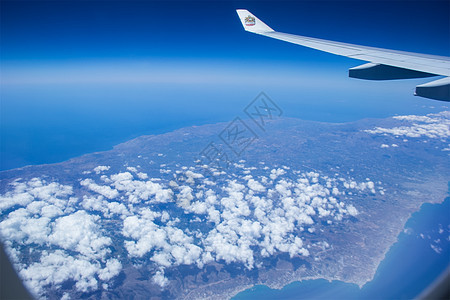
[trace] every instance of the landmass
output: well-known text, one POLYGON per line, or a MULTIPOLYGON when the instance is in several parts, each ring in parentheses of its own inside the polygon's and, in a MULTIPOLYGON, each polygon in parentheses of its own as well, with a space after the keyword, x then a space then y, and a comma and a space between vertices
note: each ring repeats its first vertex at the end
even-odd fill
POLYGON ((448 194, 450 137, 450 112, 444 111, 424 116, 400 116, 384 119, 368 119, 342 124, 321 123, 290 118, 278 118, 266 122, 264 128, 247 120, 184 128, 166 134, 143 136, 119 145, 108 151, 90 154, 57 164, 32 166, 1 172, 0 189, 0 235, 19 274, 34 295, 44 298, 180 298, 187 299, 228 298, 259 283, 278 289, 294 281, 320 278, 355 283, 361 287, 372 279, 378 266, 412 214, 424 203, 442 203, 448 194), (248 131, 238 136, 238 124, 244 124, 248 131))

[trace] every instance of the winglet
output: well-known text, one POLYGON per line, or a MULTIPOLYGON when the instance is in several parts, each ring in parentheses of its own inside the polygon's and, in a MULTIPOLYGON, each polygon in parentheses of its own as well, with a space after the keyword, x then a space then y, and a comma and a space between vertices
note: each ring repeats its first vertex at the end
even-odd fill
POLYGON ((273 32, 274 30, 268 26, 254 15, 247 10, 243 9, 239 9, 238 8, 237 13, 243 26, 245 30, 254 33, 258 33, 273 32))

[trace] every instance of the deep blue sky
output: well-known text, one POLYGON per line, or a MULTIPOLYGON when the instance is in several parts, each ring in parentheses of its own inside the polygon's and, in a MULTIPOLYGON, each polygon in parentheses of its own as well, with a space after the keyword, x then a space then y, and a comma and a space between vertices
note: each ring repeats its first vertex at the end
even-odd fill
POLYGON ((0 170, 31 164, 57 162, 85 153, 109 149, 114 145, 140 135, 164 132, 185 126, 232 120, 260 91, 265 91, 284 111, 286 116, 315 120, 338 122, 406 113, 423 113, 442 108, 443 103, 412 96, 414 87, 428 79, 388 82, 371 82, 347 78, 347 69, 363 63, 244 32, 235 12, 236 8, 247 8, 276 30, 290 33, 377 47, 450 56, 450 1, 209 1, 154 1, 79 1, 43 2, 1 1, 1 117, 0 121, 1 161, 0 170))
POLYGON ((249 1, 68 1, 34 1, 28 2, 16 1, 8 2, 2 1, 1 23, 2 45, 2 60, 52 60, 88 58, 92 59, 119 58, 173 58, 250 59, 254 60, 269 59, 298 60, 301 48, 280 43, 269 43, 266 39, 252 38, 245 34, 236 18, 235 9, 246 7, 277 30, 341 41, 409 51, 448 55, 449 50, 449 1, 249 1))

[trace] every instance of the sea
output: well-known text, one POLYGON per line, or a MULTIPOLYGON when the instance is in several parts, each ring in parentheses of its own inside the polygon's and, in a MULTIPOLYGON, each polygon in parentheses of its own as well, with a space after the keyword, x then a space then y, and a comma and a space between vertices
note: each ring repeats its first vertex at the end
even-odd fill
POLYGON ((1 85, 0 92, 0 171, 26 166, 61 162, 84 154, 109 150, 116 145, 142 135, 160 134, 189 126, 228 122, 243 114, 245 107, 255 99, 260 92, 264 92, 280 107, 284 116, 316 121, 337 123, 355 121, 365 118, 386 118, 394 115, 417 114, 422 115, 447 109, 445 103, 412 96, 410 89, 422 81, 372 83, 364 81, 355 81, 340 75, 340 82, 333 82, 333 86, 325 88, 313 84, 307 85, 298 84, 290 86, 255 86, 223 84, 196 84, 174 85, 161 83, 157 84, 108 84, 104 83, 76 84, 1 85))

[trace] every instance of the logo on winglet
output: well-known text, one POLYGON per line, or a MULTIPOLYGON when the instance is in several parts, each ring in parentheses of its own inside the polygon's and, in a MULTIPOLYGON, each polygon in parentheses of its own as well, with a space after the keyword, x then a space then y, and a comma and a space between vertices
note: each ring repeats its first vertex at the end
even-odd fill
POLYGON ((249 15, 249 17, 248 15, 245 19, 245 25, 248 26, 254 26, 255 24, 255 19, 254 17, 249 15))

